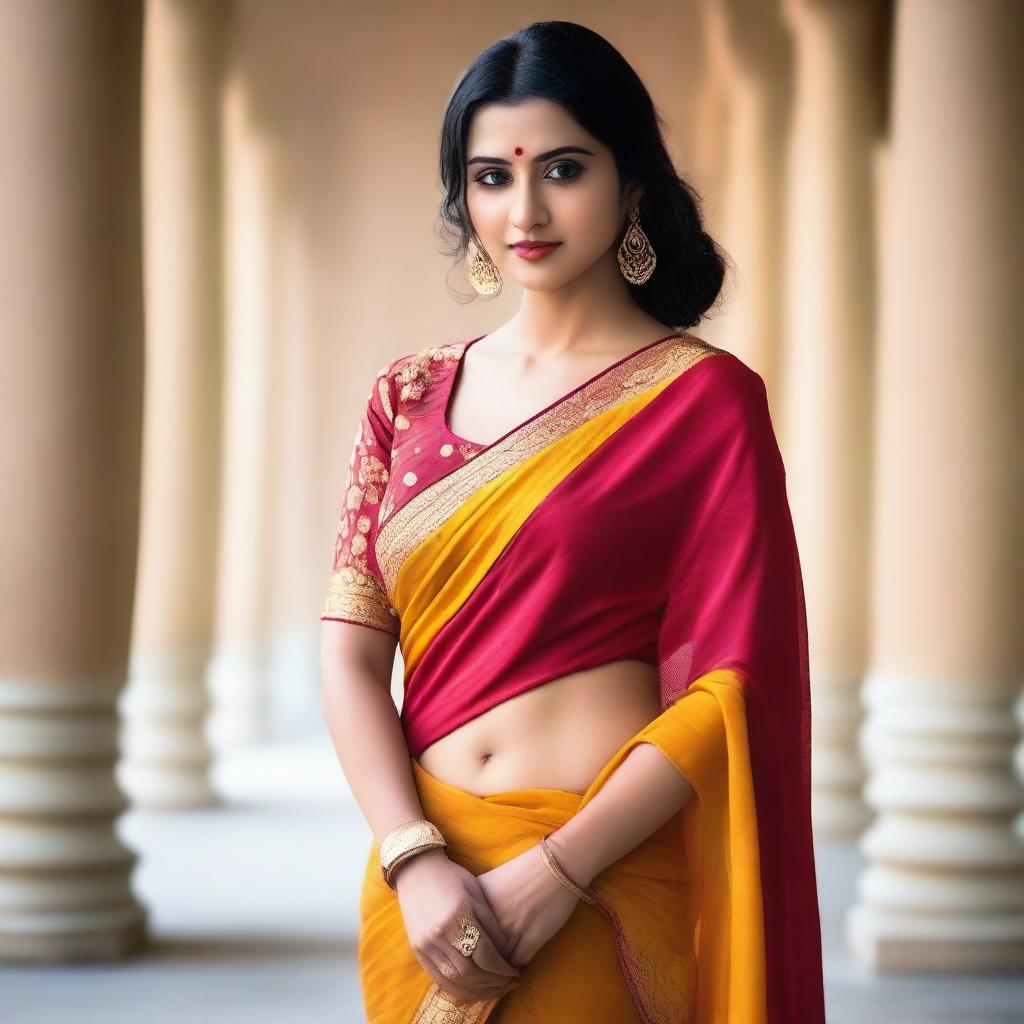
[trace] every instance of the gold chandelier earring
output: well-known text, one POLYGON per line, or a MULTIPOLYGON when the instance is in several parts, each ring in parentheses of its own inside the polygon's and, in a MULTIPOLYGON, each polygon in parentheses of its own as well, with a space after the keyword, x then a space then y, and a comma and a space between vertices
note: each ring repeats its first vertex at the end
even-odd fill
POLYGON ((630 212, 631 223, 617 251, 618 262, 622 273, 626 280, 635 285, 642 285, 652 276, 656 263, 656 256, 649 239, 640 226, 638 207, 634 207, 630 212))
POLYGON ((467 275, 471 284, 478 294, 493 297, 500 293, 502 286, 502 279, 496 265, 486 252, 476 245, 474 241, 470 240, 468 248, 471 256, 467 270, 467 275))

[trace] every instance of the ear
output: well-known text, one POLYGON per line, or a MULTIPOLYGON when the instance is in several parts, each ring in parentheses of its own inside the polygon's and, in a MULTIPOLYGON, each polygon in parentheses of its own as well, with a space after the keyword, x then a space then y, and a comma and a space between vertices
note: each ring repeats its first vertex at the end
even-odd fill
POLYGON ((626 212, 638 206, 644 192, 644 185, 639 183, 628 186, 624 193, 623 204, 626 212))

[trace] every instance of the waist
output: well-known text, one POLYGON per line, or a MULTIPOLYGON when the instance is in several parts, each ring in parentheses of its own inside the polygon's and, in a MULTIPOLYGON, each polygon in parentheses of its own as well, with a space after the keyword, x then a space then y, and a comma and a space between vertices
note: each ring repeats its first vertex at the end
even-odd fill
POLYGON ((582 795, 605 763, 625 741, 660 713, 657 667, 645 661, 619 660, 559 677, 506 700, 471 719, 424 749, 416 759, 423 769, 439 780, 478 797, 525 789, 540 789, 582 795))
MULTIPOLYGON (((503 864, 513 851, 521 851, 562 826, 580 810, 585 795, 556 788, 526 787, 478 796, 436 778, 413 760, 413 776, 425 817, 436 824, 445 836, 447 856, 477 874, 503 864)), ((700 820, 697 803, 694 799, 626 855, 603 872, 594 883, 600 887, 609 882, 632 888, 635 882, 646 891, 664 893, 664 886, 679 893, 693 884, 699 875, 700 820)), ((380 870, 372 850, 370 864, 380 870)))

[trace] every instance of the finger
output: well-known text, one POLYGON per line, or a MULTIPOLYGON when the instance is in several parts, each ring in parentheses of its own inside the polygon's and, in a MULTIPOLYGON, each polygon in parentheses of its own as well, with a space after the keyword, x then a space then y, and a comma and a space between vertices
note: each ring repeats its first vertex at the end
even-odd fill
POLYGON ((473 899, 473 911, 480 925, 490 938, 497 949, 503 953, 512 937, 508 935, 498 920, 491 907, 484 897, 479 899, 473 899))
POLYGON ((481 934, 471 958, 474 964, 484 971, 507 978, 518 978, 520 972, 498 950, 485 932, 481 931, 481 934))
POLYGON ((443 977, 442 987, 462 997, 480 999, 500 994, 506 990, 509 981, 507 977, 483 971, 457 949, 442 942, 434 945, 432 958, 437 970, 443 977))
POLYGON ((477 996, 471 989, 462 984, 461 976, 454 964, 440 948, 432 947, 427 952, 426 963, 421 962, 433 981, 444 991, 460 999, 473 999, 477 996))
MULTIPOLYGON (((492 993, 503 990, 509 982, 519 982, 519 973, 510 965, 506 965, 504 960, 482 932, 471 956, 465 957, 459 967, 462 974, 461 983, 472 986, 475 991, 486 991, 492 993)), ((457 960, 464 955, 457 949, 451 957, 457 960)))
MULTIPOLYGON (((498 952, 484 923, 477 918, 476 900, 468 899, 458 918, 458 934, 444 936, 453 948, 462 955, 459 949, 459 940, 464 923, 470 923, 479 933, 475 947, 470 957, 465 976, 482 982, 473 967, 498 976, 515 978, 519 974, 498 952)), ((487 916, 497 925, 492 911, 486 906, 487 916)))
POLYGON ((530 958, 524 955, 520 947, 522 942, 518 940, 514 947, 510 952, 507 958, 509 963, 521 971, 528 963, 530 958))

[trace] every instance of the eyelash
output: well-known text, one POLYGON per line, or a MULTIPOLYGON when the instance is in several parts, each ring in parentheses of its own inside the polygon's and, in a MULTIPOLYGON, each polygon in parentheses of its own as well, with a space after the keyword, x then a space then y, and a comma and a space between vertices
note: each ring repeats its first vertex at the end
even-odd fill
MULTIPOLYGON (((568 167, 574 169, 574 173, 568 176, 550 179, 557 182, 567 182, 576 179, 584 172, 584 168, 574 161, 567 160, 565 161, 560 161, 551 168, 553 170, 559 167, 568 167)), ((503 187, 505 183, 489 183, 482 180, 491 174, 504 174, 505 172, 495 169, 484 171, 474 181, 485 188, 494 189, 503 187)))

